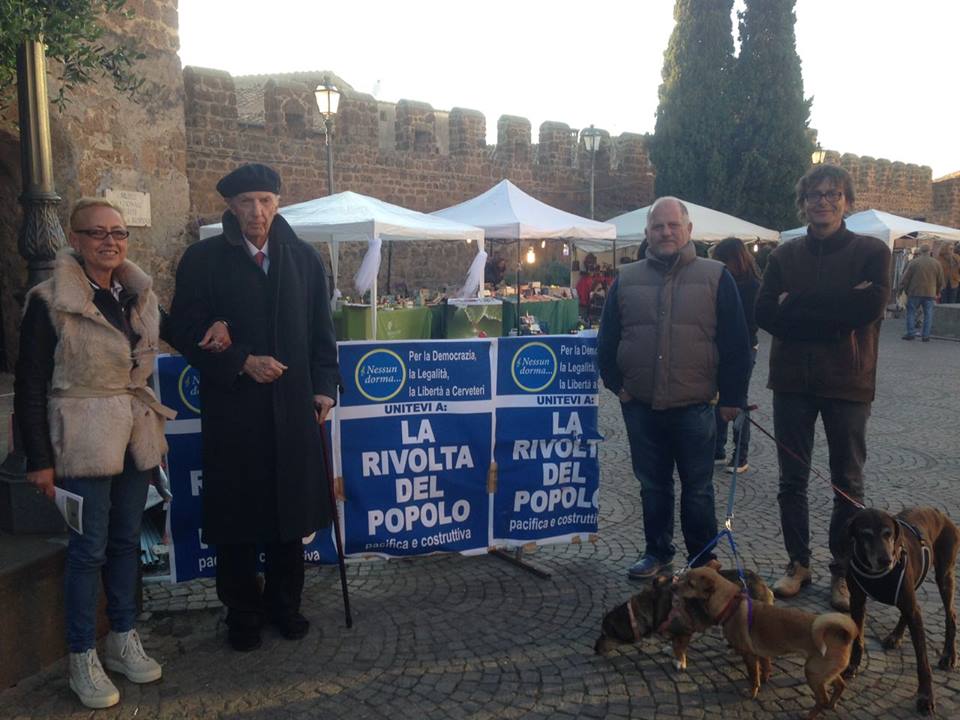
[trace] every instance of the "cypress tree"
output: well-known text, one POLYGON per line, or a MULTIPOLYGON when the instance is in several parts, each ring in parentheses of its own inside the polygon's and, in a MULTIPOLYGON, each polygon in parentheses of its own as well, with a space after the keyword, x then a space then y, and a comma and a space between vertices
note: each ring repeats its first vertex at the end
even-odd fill
POLYGON ((739 16, 740 54, 734 69, 732 95, 736 116, 731 147, 729 171, 730 208, 733 214, 764 226, 779 229, 788 228, 798 224, 793 192, 796 181, 809 167, 813 144, 809 124, 811 100, 804 97, 801 62, 796 50, 794 0, 745 0, 745 11, 739 16))
POLYGON ((675 25, 664 58, 655 130, 650 149, 650 157, 657 171, 655 187, 658 196, 675 195, 696 203, 722 210, 728 206, 726 200, 727 148, 733 119, 730 111, 728 88, 733 61, 732 12, 733 0, 676 0, 674 12, 675 25))

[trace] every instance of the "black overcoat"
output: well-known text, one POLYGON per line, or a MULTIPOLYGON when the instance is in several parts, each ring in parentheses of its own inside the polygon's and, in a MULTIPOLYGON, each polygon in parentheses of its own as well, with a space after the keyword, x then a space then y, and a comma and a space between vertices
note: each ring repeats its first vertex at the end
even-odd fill
POLYGON ((180 260, 166 337, 199 372, 203 447, 203 540, 212 543, 279 542, 304 537, 332 520, 329 490, 313 403, 315 393, 335 398, 340 381, 325 270, 317 251, 299 239, 281 215, 275 215, 269 234, 269 271, 265 275, 250 255, 235 216, 228 210, 223 217, 223 234, 191 244, 180 260), (259 384, 241 371, 248 354, 273 356, 289 368, 274 383, 259 384), (227 321, 233 345, 221 354, 200 350, 197 344, 215 320, 227 321))

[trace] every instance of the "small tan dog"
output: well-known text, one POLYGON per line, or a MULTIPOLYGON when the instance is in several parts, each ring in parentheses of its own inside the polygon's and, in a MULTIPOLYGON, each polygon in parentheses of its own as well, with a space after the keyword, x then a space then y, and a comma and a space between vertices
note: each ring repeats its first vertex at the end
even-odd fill
MULTIPOLYGON (((832 709, 845 688, 841 674, 848 664, 853 643, 857 635, 857 627, 849 616, 837 613, 829 613, 818 615, 797 609, 744 601, 742 587, 720 576, 713 568, 703 567, 688 571, 678 582, 675 593, 689 602, 701 602, 715 624, 722 626, 726 639, 745 659, 751 685, 750 696, 756 698, 761 682, 762 659, 789 654, 806 655, 805 673, 807 681, 815 696, 816 704, 807 719, 812 720, 824 709, 832 709), (833 692, 828 696, 827 685, 832 686, 833 692)), ((768 668, 764 668, 763 681, 769 673, 768 668)))

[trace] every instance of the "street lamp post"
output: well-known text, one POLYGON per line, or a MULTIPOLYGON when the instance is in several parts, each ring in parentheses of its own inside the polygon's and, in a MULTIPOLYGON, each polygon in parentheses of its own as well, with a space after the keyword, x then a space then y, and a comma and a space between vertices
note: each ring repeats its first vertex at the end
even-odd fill
MULTIPOLYGON (((595 166, 596 154, 600 144, 601 132, 591 124, 588 128, 581 130, 581 136, 585 148, 590 154, 590 188, 589 192, 590 200, 590 218, 595 220, 595 166)), ((616 240, 614 237, 613 244, 613 265, 615 271, 617 262, 616 251, 616 240)))
POLYGON ((811 157, 812 164, 816 165, 821 164, 824 162, 826 155, 826 151, 823 150, 819 142, 818 141, 816 148, 812 154, 811 157))
POLYGON ((581 131, 581 139, 583 140, 585 148, 590 154, 591 163, 590 166, 590 185, 589 187, 590 215, 591 220, 595 218, 595 163, 596 152, 599 145, 600 133, 591 123, 590 127, 581 131))
MULTIPOLYGON (((338 108, 340 96, 340 91, 330 81, 328 76, 315 88, 315 98, 319 112, 324 122, 327 166, 328 195, 334 195, 333 153, 332 136, 334 121, 338 108)), ((331 292, 334 299, 337 293, 338 263, 339 258, 338 245, 336 239, 331 239, 330 255, 331 259, 331 292)))
POLYGON ((325 78, 316 88, 315 95, 317 106, 325 125, 325 141, 327 152, 328 195, 334 194, 333 160, 333 151, 331 139, 334 123, 334 119, 337 112, 341 93, 331 82, 329 78, 325 78))
MULTIPOLYGON (((56 209, 61 199, 55 189, 46 79, 45 46, 42 39, 24 41, 17 49, 17 78, 20 136, 23 218, 18 237, 18 251, 27 261, 28 276, 25 291, 51 276, 57 251, 67 243, 56 209)), ((58 514, 51 504, 35 493, 25 477, 26 462, 18 429, 14 426, 13 447, 0 468, 0 499, 0 524, 5 530, 17 532, 56 532, 63 526, 58 514)))

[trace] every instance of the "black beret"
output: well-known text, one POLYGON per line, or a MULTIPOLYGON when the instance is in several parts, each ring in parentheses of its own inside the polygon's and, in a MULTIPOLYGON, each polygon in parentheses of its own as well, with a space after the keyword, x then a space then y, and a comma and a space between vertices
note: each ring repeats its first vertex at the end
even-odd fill
POLYGON ((266 165, 257 163, 250 163, 239 167, 222 178, 217 184, 216 189, 224 198, 229 199, 245 192, 271 192, 279 195, 281 185, 281 178, 273 169, 266 165))

